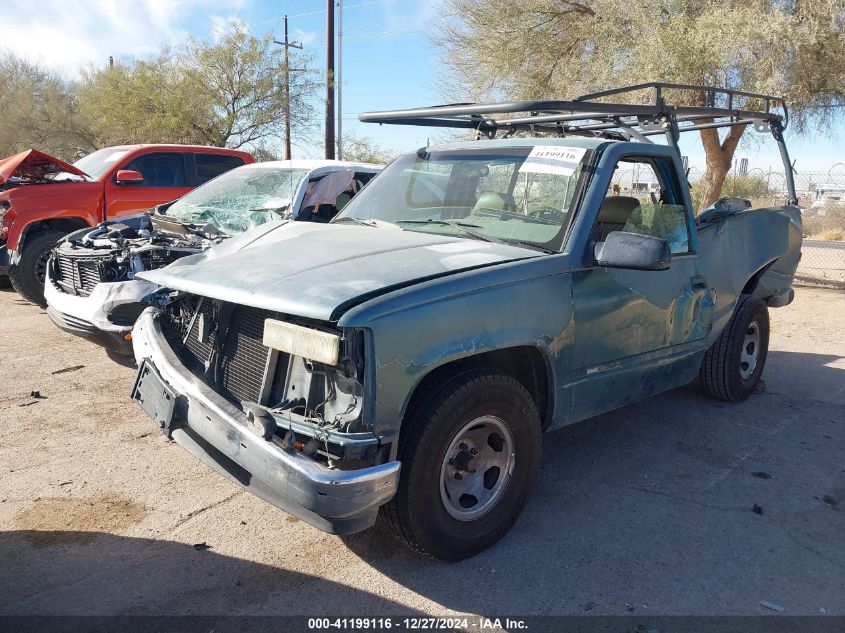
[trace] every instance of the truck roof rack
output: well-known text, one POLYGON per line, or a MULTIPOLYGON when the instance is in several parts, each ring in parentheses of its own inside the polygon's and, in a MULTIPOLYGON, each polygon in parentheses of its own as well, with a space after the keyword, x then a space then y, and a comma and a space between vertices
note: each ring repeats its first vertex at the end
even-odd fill
POLYGON ((753 124, 761 131, 769 131, 771 123, 778 123, 781 130, 786 128, 788 112, 783 98, 718 87, 665 83, 645 83, 583 95, 571 100, 533 100, 485 104, 464 103, 409 109, 361 113, 358 118, 363 122, 472 129, 492 139, 500 130, 510 134, 523 131, 561 135, 572 134, 600 136, 612 131, 614 137, 630 135, 635 138, 664 134, 673 127, 677 133, 699 129, 753 124), (650 92, 648 103, 612 102, 598 101, 602 98, 650 92), (666 98, 666 90, 687 93, 685 101, 698 101, 702 105, 692 106, 673 105, 666 98), (774 112, 779 107, 783 113, 774 112))
POLYGON ((680 133, 697 130, 751 125, 759 132, 770 132, 778 143, 787 174, 787 183, 791 199, 795 197, 791 165, 782 134, 788 123, 788 111, 784 98, 719 87, 658 82, 650 82, 586 94, 570 100, 531 100, 496 103, 461 103, 408 109, 361 113, 358 120, 365 122, 475 130, 478 136, 493 139, 502 131, 504 139, 518 132, 558 136, 577 135, 611 139, 650 142, 650 136, 664 135, 670 145, 680 152, 677 144, 680 133), (633 96, 646 95, 640 102, 607 102, 608 97, 633 96), (666 96, 683 94, 682 102, 701 105, 674 105, 666 96))

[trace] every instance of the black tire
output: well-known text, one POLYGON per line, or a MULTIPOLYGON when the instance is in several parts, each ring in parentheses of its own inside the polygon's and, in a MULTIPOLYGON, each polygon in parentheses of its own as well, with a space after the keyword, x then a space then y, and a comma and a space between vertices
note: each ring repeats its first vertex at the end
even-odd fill
POLYGON ((15 266, 10 267, 9 276, 14 289, 26 300, 45 308, 44 287, 47 262, 51 251, 58 241, 67 234, 60 231, 43 231, 33 235, 27 239, 20 255, 20 259, 15 266))
MULTIPOLYGON (((450 561, 468 558, 492 546, 505 536, 520 515, 538 475, 541 447, 541 426, 535 403, 525 388, 511 376, 492 369, 477 369, 458 374, 434 387, 428 397, 417 401, 420 405, 405 422, 400 438, 399 457, 402 465, 398 489, 394 498, 381 509, 380 516, 394 534, 417 552, 430 557, 450 561), (464 464, 473 469, 463 471, 487 488, 489 474, 496 468, 491 489, 498 490, 487 502, 492 505, 464 509, 446 493, 441 475, 454 468, 447 464, 447 451, 467 433, 480 433, 483 438, 489 427, 484 424, 468 426, 480 418, 500 427, 510 438, 504 439, 495 428, 489 436, 480 456, 487 464, 483 473, 471 456, 464 464), (512 467, 506 476, 497 467, 489 468, 488 455, 497 460, 507 442, 512 442, 512 467), (476 518, 458 520, 446 507, 451 502, 452 511, 484 511, 476 518), (497 451, 497 443, 499 456, 487 451, 497 451)), ((461 455, 468 454, 466 444, 459 444, 461 455)), ((448 485, 460 485, 449 479, 448 485)))
POLYGON ((759 382, 767 357, 769 338, 769 319, 767 307, 763 301, 749 295, 741 295, 729 323, 705 355, 699 371, 699 378, 706 395, 716 399, 734 402, 742 401, 749 397, 759 382), (746 360, 753 354, 755 361, 753 365, 746 360), (758 334, 756 340, 753 335, 755 329, 758 334))

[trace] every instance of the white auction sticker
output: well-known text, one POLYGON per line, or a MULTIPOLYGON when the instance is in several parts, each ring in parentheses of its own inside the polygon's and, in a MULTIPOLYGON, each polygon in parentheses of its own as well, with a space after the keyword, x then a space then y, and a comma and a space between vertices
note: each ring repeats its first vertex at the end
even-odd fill
POLYGON ((583 148, 563 146, 534 146, 532 150, 518 171, 522 173, 539 173, 570 176, 574 172, 587 150, 583 148))

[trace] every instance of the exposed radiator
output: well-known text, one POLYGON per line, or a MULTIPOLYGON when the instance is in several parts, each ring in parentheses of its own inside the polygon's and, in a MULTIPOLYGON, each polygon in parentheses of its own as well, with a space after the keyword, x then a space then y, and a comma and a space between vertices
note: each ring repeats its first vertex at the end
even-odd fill
POLYGON ((180 339, 180 333, 175 329, 167 331, 167 338, 185 366, 224 396, 235 401, 250 401, 257 402, 260 398, 264 376, 270 350, 262 344, 264 320, 273 316, 272 312, 249 307, 239 306, 234 307, 227 332, 217 332, 215 327, 210 327, 211 336, 204 342, 200 338, 201 322, 211 324, 215 316, 211 302, 206 300, 200 310, 202 317, 194 320, 184 345, 180 339), (211 357, 216 338, 223 335, 215 365, 206 372, 205 368, 211 357))
POLYGON ((58 283, 70 291, 88 296, 101 280, 99 268, 99 262, 108 260, 110 256, 99 258, 86 257, 78 258, 60 253, 56 255, 59 275, 58 283))

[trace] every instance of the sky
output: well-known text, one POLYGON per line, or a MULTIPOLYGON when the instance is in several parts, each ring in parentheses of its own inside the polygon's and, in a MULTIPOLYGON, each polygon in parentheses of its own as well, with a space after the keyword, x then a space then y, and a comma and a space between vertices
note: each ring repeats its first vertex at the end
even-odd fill
MULTIPOLYGON (((0 15, 15 17, 0 21, 0 48, 43 62, 69 77, 78 75, 80 67, 105 65, 110 55, 117 59, 153 55, 164 42, 178 43, 188 35, 208 40, 233 20, 244 23, 253 34, 271 33, 282 39, 282 16, 288 13, 291 39, 301 42, 319 69, 325 66, 325 1, 319 0, 41 0, 0 0, 0 15)), ((357 114, 365 111, 433 105, 443 102, 437 86, 443 77, 439 50, 431 40, 433 21, 440 13, 442 0, 343 0, 342 89, 342 128, 396 153, 421 147, 438 134, 430 129, 405 126, 381 126, 357 122, 357 114)), ((787 129, 787 141, 797 172, 845 172, 845 147, 845 122, 829 136, 820 135, 796 139, 787 129)), ((742 144, 735 159, 748 158, 751 168, 783 170, 773 139, 750 131, 746 133, 763 141, 742 144)), ((704 168, 704 156, 696 134, 686 134, 681 146, 693 168, 704 168)), ((319 147, 301 145, 293 150, 295 157, 318 157, 322 151, 319 147)))

